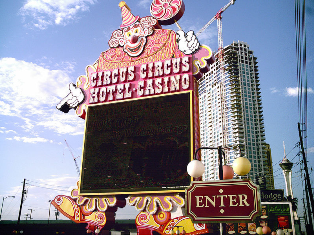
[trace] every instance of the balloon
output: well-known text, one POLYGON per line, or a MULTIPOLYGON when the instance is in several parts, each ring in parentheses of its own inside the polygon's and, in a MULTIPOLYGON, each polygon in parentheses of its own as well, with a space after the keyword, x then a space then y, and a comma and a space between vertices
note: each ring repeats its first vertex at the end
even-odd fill
POLYGON ((262 228, 263 234, 269 234, 271 231, 271 229, 267 226, 265 226, 262 228))
POLYGON ((262 235, 263 234, 262 227, 258 227, 256 230, 256 233, 260 235, 262 235))
POLYGON ((223 178, 224 180, 228 179, 232 179, 234 175, 234 171, 233 171, 232 167, 231 167, 227 165, 223 165, 223 178))
POLYGON ((196 178, 201 177, 205 170, 205 167, 203 163, 201 161, 197 160, 193 160, 188 164, 187 169, 187 171, 190 176, 196 178))
POLYGON ((249 160, 247 158, 243 157, 238 157, 240 158, 235 159, 233 163, 233 168, 234 172, 238 175, 243 176, 249 173, 249 172, 251 168, 251 164, 249 160))

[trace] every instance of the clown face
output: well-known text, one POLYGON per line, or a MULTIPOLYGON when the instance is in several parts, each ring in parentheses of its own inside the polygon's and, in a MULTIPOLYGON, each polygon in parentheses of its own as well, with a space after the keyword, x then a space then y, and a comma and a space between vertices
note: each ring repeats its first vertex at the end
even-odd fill
POLYGON ((119 47, 119 46, 123 47, 123 51, 133 58, 139 55, 144 51, 147 41, 147 37, 154 33, 154 27, 160 28, 156 19, 150 16, 141 18, 134 23, 128 26, 124 26, 114 31, 108 43, 111 48, 119 47))
POLYGON ((125 42, 123 49, 129 56, 135 57, 139 55, 143 52, 146 42, 146 36, 142 27, 140 23, 135 23, 135 24, 129 27, 123 29, 123 35, 125 42))

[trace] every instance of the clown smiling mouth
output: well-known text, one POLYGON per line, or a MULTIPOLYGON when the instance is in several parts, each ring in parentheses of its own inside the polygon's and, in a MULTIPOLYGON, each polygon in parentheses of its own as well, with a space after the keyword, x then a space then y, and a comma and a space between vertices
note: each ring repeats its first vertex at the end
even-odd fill
POLYGON ((135 53, 139 50, 142 45, 142 43, 140 43, 137 47, 133 48, 129 47, 128 50, 129 50, 134 53, 135 53))

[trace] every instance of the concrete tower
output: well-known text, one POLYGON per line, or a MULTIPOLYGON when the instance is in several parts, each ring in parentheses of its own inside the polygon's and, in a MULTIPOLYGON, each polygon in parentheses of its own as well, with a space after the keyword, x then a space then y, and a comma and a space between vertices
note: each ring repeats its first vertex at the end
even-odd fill
POLYGON ((285 146, 283 142, 284 152, 284 157, 282 161, 279 165, 282 168, 284 177, 285 178, 286 190, 286 197, 291 196, 291 198, 293 198, 292 185, 292 171, 293 163, 290 162, 286 157, 285 146))
POLYGON ((279 164, 283 171, 284 176, 285 180, 286 188, 286 196, 291 196, 293 199, 292 184, 292 180, 291 182, 292 174, 292 170, 293 163, 292 163, 286 158, 284 158, 280 164, 279 164))

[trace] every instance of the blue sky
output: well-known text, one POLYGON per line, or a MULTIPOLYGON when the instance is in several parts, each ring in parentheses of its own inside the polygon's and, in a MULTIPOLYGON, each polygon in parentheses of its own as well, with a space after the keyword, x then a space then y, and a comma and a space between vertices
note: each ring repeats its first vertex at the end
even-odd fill
MULTIPOLYGON (((119 28, 122 21, 118 0, 9 0, 0 2, 0 106, 2 111, 0 115, 0 147, 1 151, 0 178, 0 198, 10 195, 16 197, 5 199, 2 219, 17 220, 23 179, 27 179, 28 194, 23 209, 22 215, 33 209, 32 218, 37 219, 48 219, 49 201, 59 194, 69 194, 71 188, 75 186, 78 179, 76 169, 71 152, 77 157, 81 155, 84 127, 84 121, 76 116, 73 111, 68 114, 61 113, 54 107, 68 92, 68 83, 76 81, 77 77, 85 74, 85 67, 95 62, 102 51, 108 50, 108 41, 113 31, 119 28), (65 140, 69 143, 71 151, 66 147, 65 140)), ((298 109, 295 42, 294 0, 265 0, 261 1, 237 0, 223 15, 222 24, 224 46, 239 40, 248 43, 258 61, 266 134, 266 142, 271 145, 276 188, 284 189, 284 181, 278 163, 283 157, 283 141, 285 142, 287 157, 295 163, 299 162, 299 157, 295 157, 299 150, 293 146, 299 141, 297 125, 299 120, 298 109)), ((314 1, 307 1, 306 11, 308 98, 308 157, 310 168, 314 165, 313 103, 314 91, 313 77, 314 71, 313 61, 314 45, 313 40, 314 16, 314 1)), ((185 0, 185 12, 179 22, 184 31, 193 30, 198 31, 211 19, 220 8, 227 4, 228 0, 185 0)), ((199 36, 200 43, 210 46, 215 52, 217 49, 217 27, 215 22, 199 36)), ((134 15, 150 16, 150 0, 125 0, 134 15)), ((293 168, 293 180, 294 196, 302 198, 299 164, 293 168)), ((118 218, 133 218, 136 213, 133 208, 118 212, 118 218)), ((177 30, 175 25, 162 27, 177 30)), ((314 181, 313 172, 311 176, 314 181)))

